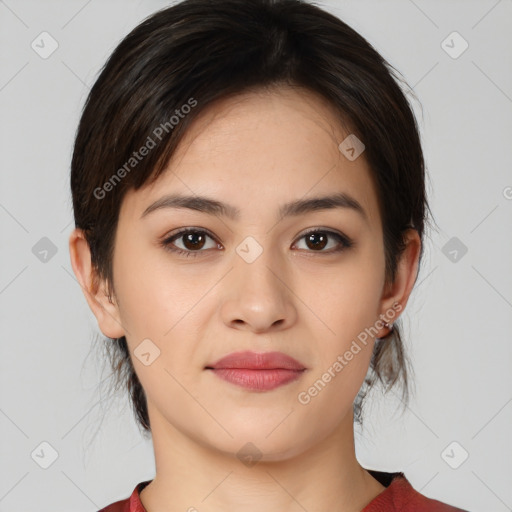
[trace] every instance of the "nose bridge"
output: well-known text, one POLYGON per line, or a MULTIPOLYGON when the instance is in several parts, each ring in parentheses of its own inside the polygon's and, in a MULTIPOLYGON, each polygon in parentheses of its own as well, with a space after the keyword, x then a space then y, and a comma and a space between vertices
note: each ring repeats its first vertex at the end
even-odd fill
POLYGON ((236 254, 234 255, 235 277, 236 281, 240 283, 245 282, 253 289, 265 288, 265 292, 271 292, 270 288, 274 289, 281 288, 282 284, 277 278, 275 274, 279 274, 278 268, 282 267, 279 261, 279 257, 275 250, 269 244, 272 237, 262 237, 258 240, 253 236, 247 236, 235 249, 236 254))
POLYGON ((276 249, 258 242, 254 237, 248 236, 236 247, 233 257, 233 268, 222 307, 224 321, 232 326, 242 323, 247 325, 247 327, 260 332, 277 325, 283 327, 291 323, 294 309, 289 299, 287 288, 284 284, 287 280, 282 276, 283 266, 276 249))

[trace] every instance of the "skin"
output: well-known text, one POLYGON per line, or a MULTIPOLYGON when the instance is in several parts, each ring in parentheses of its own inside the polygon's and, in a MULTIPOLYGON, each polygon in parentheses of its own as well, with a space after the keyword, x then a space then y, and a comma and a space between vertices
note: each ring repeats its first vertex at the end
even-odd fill
MULTIPOLYGON (((375 186, 363 154, 350 162, 337 147, 348 134, 324 99, 301 89, 282 88, 245 94, 213 104, 195 120, 164 173, 153 185, 126 194, 121 209, 114 250, 114 298, 108 302, 105 283, 93 288, 89 248, 80 229, 73 230, 69 242, 72 267, 104 335, 115 338, 126 335, 135 370, 146 392, 156 461, 156 477, 140 494, 147 512, 188 510, 191 506, 204 511, 359 511, 385 489, 360 465, 355 456, 352 404, 367 372, 375 339, 370 337, 367 345, 305 406, 296 397, 311 386, 346 351, 361 332, 375 323, 397 301, 404 309, 417 276, 420 241, 416 230, 407 231, 407 247, 400 261, 395 283, 385 283, 382 229, 375 186), (222 380, 203 367, 230 352, 249 349, 258 352, 281 351, 302 362, 308 368, 299 379, 271 391, 253 392, 222 380), (239 220, 183 209, 159 209, 141 219, 142 212, 153 202, 169 192, 210 196, 241 209, 239 220), (367 214, 367 221, 355 211, 344 207, 278 219, 278 206, 293 200, 334 193, 347 192, 360 202, 367 214), (158 243, 168 235, 187 227, 209 230, 216 238, 207 238, 195 259, 168 252, 158 243), (342 233, 355 242, 353 247, 329 254, 340 243, 330 236, 327 247, 314 248, 302 234, 310 227, 342 233), (160 355, 147 367, 132 353, 146 337, 160 349, 160 355), (248 235, 261 245, 263 253, 249 264, 235 250, 248 235), (244 465, 236 454, 249 441, 262 453, 256 465, 244 465)), ((180 236, 173 244, 183 250, 195 248, 180 236)), ((383 337, 390 329, 380 326, 377 337, 383 337)))

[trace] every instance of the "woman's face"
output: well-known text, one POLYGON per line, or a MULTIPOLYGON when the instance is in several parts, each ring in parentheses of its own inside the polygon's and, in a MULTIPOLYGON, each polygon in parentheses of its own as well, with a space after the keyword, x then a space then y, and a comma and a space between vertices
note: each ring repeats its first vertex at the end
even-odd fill
POLYGON ((386 333, 378 316, 389 311, 394 300, 384 289, 384 255, 382 231, 375 187, 363 154, 352 160, 337 147, 350 133, 342 132, 328 104, 306 91, 282 89, 271 92, 246 94, 211 106, 193 123, 166 171, 152 186, 128 193, 123 202, 115 240, 114 279, 117 318, 124 328, 106 335, 126 335, 135 369, 147 396, 152 431, 174 429, 203 445, 234 454, 250 441, 266 460, 285 459, 298 454, 352 424, 352 404, 367 372, 374 340, 365 329, 386 333), (281 352, 298 360, 306 369, 293 380, 268 390, 249 389, 220 378, 218 373, 206 368, 222 357, 237 351, 281 352), (204 197, 226 205, 226 213, 164 206, 143 214, 152 204, 168 195, 194 197, 204 197), (296 209, 280 218, 283 205, 336 195, 350 196, 362 209, 346 206, 296 209), (163 245, 164 240, 189 227, 199 232, 189 237, 181 235, 163 245), (316 235, 305 235, 311 229, 319 230, 316 235))

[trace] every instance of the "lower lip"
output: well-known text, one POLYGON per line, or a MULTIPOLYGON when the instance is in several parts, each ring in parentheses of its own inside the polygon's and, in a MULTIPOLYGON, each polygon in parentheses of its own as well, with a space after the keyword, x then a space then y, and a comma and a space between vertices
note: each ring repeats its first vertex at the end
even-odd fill
POLYGON ((274 389, 297 379, 303 374, 304 370, 272 369, 253 370, 253 369, 224 368, 220 369, 211 369, 212 372, 220 378, 239 386, 253 390, 266 391, 274 389))

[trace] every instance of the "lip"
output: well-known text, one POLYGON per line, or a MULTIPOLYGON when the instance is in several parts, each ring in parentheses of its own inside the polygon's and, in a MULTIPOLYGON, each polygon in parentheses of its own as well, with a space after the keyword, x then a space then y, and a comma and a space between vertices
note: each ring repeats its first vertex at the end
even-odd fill
POLYGON ((241 351, 232 353, 218 360, 214 364, 210 364, 205 368, 222 369, 239 369, 262 370, 280 369, 300 371, 307 369, 303 364, 291 357, 281 352, 273 352, 257 353, 250 351, 241 351))
POLYGON ((307 369, 302 363, 283 353, 279 352, 256 353, 249 351, 231 353, 205 368, 220 378, 238 386, 255 391, 269 391, 299 378, 307 369))

